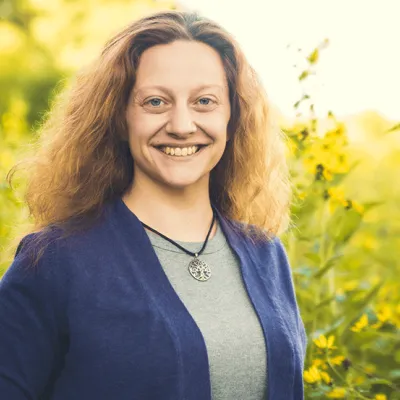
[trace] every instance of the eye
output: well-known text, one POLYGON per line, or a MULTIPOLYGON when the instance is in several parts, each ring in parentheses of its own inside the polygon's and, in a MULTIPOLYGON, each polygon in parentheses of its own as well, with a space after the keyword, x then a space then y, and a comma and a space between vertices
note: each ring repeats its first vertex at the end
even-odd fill
POLYGON ((200 104, 201 105, 205 105, 205 106, 215 102, 210 98, 207 97, 203 97, 198 100, 200 104))
POLYGON ((163 101, 164 100, 162 100, 158 98, 154 98, 150 99, 143 104, 150 104, 151 106, 156 107, 156 108, 160 106, 163 101))

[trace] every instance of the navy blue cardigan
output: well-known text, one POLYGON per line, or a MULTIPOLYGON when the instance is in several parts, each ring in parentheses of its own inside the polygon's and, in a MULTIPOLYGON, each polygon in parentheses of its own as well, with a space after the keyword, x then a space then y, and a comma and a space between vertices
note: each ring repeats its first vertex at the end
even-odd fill
MULTIPOLYGON (((10 400, 33 400, 40 399, 63 400, 151 400, 211 400, 211 389, 207 351, 201 331, 171 285, 140 222, 119 198, 105 208, 104 218, 90 229, 55 242, 49 245, 36 269, 29 268, 28 250, 34 234, 25 236, 10 267, 0 282, 0 398, 10 400)), ((239 225, 218 213, 220 224, 231 247, 238 257, 245 286, 261 323, 267 347, 268 383, 268 400, 303 400, 303 367, 307 340, 295 296, 291 272, 285 252, 278 238, 255 245, 237 229, 239 225)))

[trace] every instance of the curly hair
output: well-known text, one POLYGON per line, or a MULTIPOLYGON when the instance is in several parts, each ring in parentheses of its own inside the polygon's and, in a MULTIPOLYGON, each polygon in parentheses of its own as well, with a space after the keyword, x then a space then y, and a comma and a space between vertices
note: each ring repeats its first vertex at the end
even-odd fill
POLYGON ((129 95, 135 84, 135 78, 141 54, 150 47, 182 40, 203 42, 216 50, 221 57, 228 81, 231 112, 228 128, 231 138, 221 159, 210 174, 210 200, 227 217, 254 228, 267 239, 287 228, 289 221, 289 209, 291 189, 285 157, 282 131, 273 125, 267 96, 254 69, 250 66, 234 37, 213 21, 191 12, 163 11, 145 17, 130 24, 108 41, 97 59, 77 74, 72 85, 58 94, 48 113, 48 117, 39 128, 39 137, 33 157, 16 164, 8 174, 9 184, 21 164, 27 165, 27 182, 25 201, 34 223, 32 231, 40 231, 49 226, 61 227, 68 233, 89 225, 100 215, 103 206, 121 196, 131 184, 133 177, 134 161, 129 149, 127 124, 125 114, 129 95))

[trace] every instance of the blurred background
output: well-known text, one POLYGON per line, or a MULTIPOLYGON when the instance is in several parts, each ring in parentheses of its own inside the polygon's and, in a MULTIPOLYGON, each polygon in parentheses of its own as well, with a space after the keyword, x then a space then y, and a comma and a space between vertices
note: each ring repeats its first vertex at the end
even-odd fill
POLYGON ((400 184, 400 59, 397 52, 400 46, 399 0, 252 0, 240 1, 216 0, 183 0, 179 1, 149 0, 0 0, 0 277, 12 262, 13 254, 10 244, 30 223, 23 201, 24 183, 22 179, 13 191, 6 183, 6 174, 36 140, 38 128, 48 112, 53 95, 67 85, 74 73, 95 58, 108 38, 134 19, 158 10, 169 9, 196 10, 220 23, 233 34, 242 46, 249 60, 261 77, 270 99, 273 114, 287 138, 287 154, 294 188, 293 211, 293 228, 282 236, 291 262, 298 300, 308 336, 307 358, 304 375, 306 399, 342 398, 349 399, 400 399, 400 184))

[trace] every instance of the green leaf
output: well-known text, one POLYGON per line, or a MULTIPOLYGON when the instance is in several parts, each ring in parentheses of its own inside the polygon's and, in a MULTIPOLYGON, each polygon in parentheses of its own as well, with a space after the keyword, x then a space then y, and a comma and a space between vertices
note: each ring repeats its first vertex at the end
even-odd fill
POLYGON ((343 336, 347 336, 350 332, 350 327, 354 325, 354 324, 361 316, 365 311, 366 306, 376 297, 380 289, 386 280, 387 279, 383 279, 379 282, 369 290, 363 300, 357 304, 357 309, 353 312, 350 313, 349 310, 346 310, 344 315, 345 317, 345 321, 342 328, 343 336))
POLYGON ((383 384, 387 385, 392 386, 392 382, 389 381, 389 380, 382 378, 370 378, 369 381, 369 383, 373 385, 376 384, 383 384))
POLYGON ((337 185, 341 183, 345 178, 349 176, 352 171, 360 164, 360 161, 354 161, 350 166, 347 172, 346 173, 334 174, 333 180, 331 182, 332 185, 337 185))
POLYGON ((308 77, 309 75, 309 71, 305 70, 307 71, 303 71, 298 78, 299 81, 301 81, 308 77))
POLYGON ((396 369, 391 371, 390 370, 389 377, 389 378, 394 379, 400 379, 400 369, 396 369))
POLYGON ((315 306, 315 310, 325 307, 325 306, 330 304, 333 301, 337 299, 337 295, 333 295, 333 296, 327 298, 322 300, 322 301, 315 306))
POLYGON ((319 254, 315 253, 311 253, 309 252, 304 254, 304 257, 311 261, 316 265, 319 266, 321 262, 319 254))
POLYGON ((340 248, 344 244, 351 238, 358 229, 362 221, 362 217, 359 213, 352 209, 347 210, 343 209, 337 209, 328 224, 327 230, 330 236, 335 242, 336 248, 340 248))
POLYGON ((337 255, 332 257, 312 276, 312 278, 317 279, 319 279, 327 273, 331 268, 335 266, 338 260, 344 256, 341 255, 337 255))
POLYGON ((315 332, 311 334, 312 339, 318 338, 321 335, 329 336, 331 334, 339 327, 343 324, 345 320, 345 316, 341 316, 335 320, 332 324, 327 326, 323 329, 316 330, 315 332))
POLYGON ((386 203, 382 201, 383 202, 373 202, 363 203, 363 207, 365 212, 370 210, 378 206, 384 205, 386 203))
POLYGON ((397 124, 392 127, 388 130, 385 132, 388 133, 393 132, 399 130, 400 130, 400 123, 398 124, 397 124))
POLYGON ((308 60, 310 64, 314 64, 318 61, 319 57, 319 51, 320 50, 316 49, 308 56, 307 60, 308 60))
POLYGON ((309 267, 305 266, 306 267, 293 268, 292 270, 294 275, 310 278, 313 272, 313 269, 309 267))

